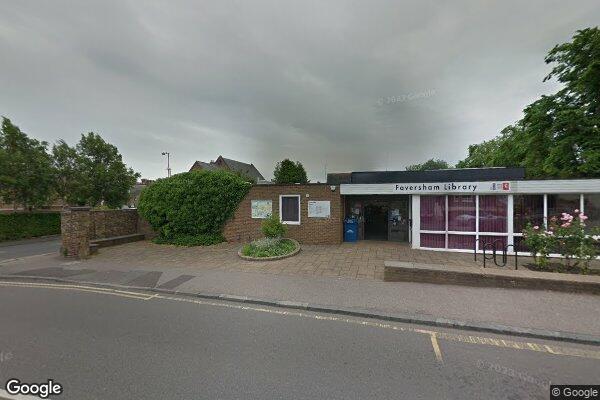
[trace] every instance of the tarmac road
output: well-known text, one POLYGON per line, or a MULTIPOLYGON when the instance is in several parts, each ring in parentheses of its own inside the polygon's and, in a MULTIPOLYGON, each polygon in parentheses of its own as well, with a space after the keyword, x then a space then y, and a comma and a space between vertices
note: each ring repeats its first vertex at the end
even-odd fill
POLYGON ((188 297, 51 284, 18 283, 0 281, 0 398, 6 397, 4 384, 11 378, 40 383, 52 379, 65 387, 58 399, 314 399, 549 399, 549 384, 598 384, 600 375, 600 348, 580 345, 448 330, 294 310, 206 300, 188 297))
POLYGON ((0 262, 3 261, 35 255, 40 255, 50 253, 58 253, 61 241, 60 236, 49 236, 51 237, 29 239, 7 242, 0 242, 0 262))

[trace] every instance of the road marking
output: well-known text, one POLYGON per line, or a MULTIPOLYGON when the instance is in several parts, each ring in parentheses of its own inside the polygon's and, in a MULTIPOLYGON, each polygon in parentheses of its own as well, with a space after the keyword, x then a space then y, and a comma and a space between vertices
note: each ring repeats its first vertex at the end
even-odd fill
MULTIPOLYGON (((424 329, 400 326, 387 323, 383 323, 369 320, 361 320, 330 315, 325 315, 311 314, 299 311, 289 311, 259 307, 225 303, 221 303, 196 299, 180 298, 162 295, 158 294, 155 298, 160 299, 176 301, 243 310, 248 310, 273 314, 294 316, 319 320, 336 321, 363 326, 373 327, 403 332, 410 332, 429 335, 430 337, 434 335, 439 348, 439 339, 450 341, 460 342, 479 345, 484 345, 517 350, 526 350, 544 353, 551 355, 580 357, 600 360, 600 351, 578 348, 544 345, 528 342, 523 342, 468 335, 464 335, 424 329)), ((432 343, 435 352, 435 346, 432 339, 432 343)))
POLYGON ((0 281, 0 287, 4 286, 7 287, 17 287, 40 288, 63 290, 74 290, 84 292, 112 295, 122 297, 144 300, 149 300, 155 297, 157 294, 150 295, 142 293, 128 291, 115 289, 85 286, 42 283, 28 283, 16 282, 0 281))
POLYGON ((443 360, 441 352, 438 341, 436 336, 437 334, 435 333, 430 334, 431 341, 435 355, 438 362, 443 363, 443 360))
POLYGON ((470 335, 466 335, 402 326, 370 320, 363 320, 331 315, 312 314, 307 312, 262 307, 181 297, 175 297, 158 294, 145 294, 137 292, 88 286, 42 283, 27 283, 7 281, 0 281, 0 286, 56 289, 63 290, 73 290, 112 295, 146 301, 156 299, 176 301, 225 308, 244 310, 287 316, 292 316, 317 320, 342 322, 355 325, 385 329, 402 332, 411 332, 430 336, 437 360, 442 361, 441 352, 439 346, 439 339, 450 341, 518 350, 528 350, 558 356, 570 356, 600 360, 600 351, 583 348, 566 347, 525 342, 470 335))

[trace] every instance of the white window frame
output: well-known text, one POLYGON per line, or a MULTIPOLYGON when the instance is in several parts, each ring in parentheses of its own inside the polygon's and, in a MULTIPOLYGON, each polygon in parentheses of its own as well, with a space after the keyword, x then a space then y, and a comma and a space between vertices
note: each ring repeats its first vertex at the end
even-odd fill
MULTIPOLYGON (((512 245, 507 252, 508 255, 514 255, 515 251, 514 244, 515 238, 523 237, 523 233, 514 231, 514 194, 508 194, 507 209, 507 232, 479 232, 479 196, 483 196, 488 194, 478 194, 476 200, 476 232, 460 231, 448 231, 448 196, 453 195, 467 195, 469 194, 443 194, 446 198, 446 230, 435 231, 431 230, 421 230, 420 227, 420 196, 414 196, 413 205, 418 212, 418 229, 413 230, 413 234, 419 238, 418 245, 413 244, 413 248, 426 250, 451 252, 472 253, 474 249, 452 249, 448 248, 448 235, 476 235, 477 254, 484 251, 479 249, 478 241, 481 236, 494 236, 507 238, 507 244, 512 245), (420 233, 427 234, 436 234, 445 235, 445 247, 441 248, 425 247, 420 245, 420 233), (414 201, 418 201, 419 204, 415 204, 414 201)), ((548 218, 548 196, 556 194, 572 194, 568 192, 562 193, 527 193, 517 193, 521 195, 543 196, 543 212, 544 228, 547 228, 548 218)), ((571 193, 580 195, 580 210, 584 213, 585 201, 586 195, 600 194, 600 192, 571 193)), ((517 254, 521 256, 530 256, 531 252, 526 252, 518 251, 517 254)), ((557 254, 549 254, 549 258, 563 257, 557 254)), ((600 256, 596 258, 600 259, 600 256)))
POLYGON ((300 225, 301 223, 301 195, 297 194, 286 194, 284 195, 280 195, 279 198, 279 213, 280 221, 282 224, 291 225, 300 225), (282 216, 282 201, 283 197, 297 197, 298 199, 298 221, 283 221, 282 216))

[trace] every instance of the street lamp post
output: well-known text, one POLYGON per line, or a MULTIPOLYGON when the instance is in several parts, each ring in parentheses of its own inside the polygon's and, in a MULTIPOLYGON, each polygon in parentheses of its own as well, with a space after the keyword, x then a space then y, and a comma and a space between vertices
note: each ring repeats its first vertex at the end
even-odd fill
POLYGON ((167 167, 168 177, 171 177, 170 159, 170 153, 168 152, 162 152, 163 157, 164 156, 166 155, 167 157, 167 167))

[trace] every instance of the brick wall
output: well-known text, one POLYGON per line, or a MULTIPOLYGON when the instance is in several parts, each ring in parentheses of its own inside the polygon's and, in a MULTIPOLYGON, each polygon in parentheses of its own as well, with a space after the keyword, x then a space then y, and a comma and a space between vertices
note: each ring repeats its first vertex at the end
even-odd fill
POLYGON ((137 210, 121 210, 93 211, 88 207, 73 207, 63 210, 61 217, 62 253, 67 257, 79 257, 84 258, 89 256, 89 246, 91 240, 141 233, 145 234, 147 238, 151 238, 155 235, 148 223, 139 216, 137 210))
POLYGON ((91 211, 91 239, 99 239, 111 237, 128 235, 137 233, 138 229, 138 214, 136 210, 105 210, 101 211, 91 211))
POLYGON ((309 244, 336 244, 342 242, 342 224, 343 214, 342 199, 339 192, 339 186, 335 186, 335 191, 330 190, 332 186, 324 184, 308 184, 304 185, 254 185, 240 204, 234 215, 225 225, 223 234, 228 242, 246 242, 262 237, 261 227, 262 219, 255 219, 251 217, 251 200, 272 200, 272 212, 279 216, 279 196, 284 194, 295 195, 300 195, 301 215, 301 225, 286 225, 288 229, 286 236, 297 240, 302 243, 309 244), (330 200, 330 218, 308 218, 308 200, 330 200))
POLYGON ((79 257, 84 258, 89 256, 90 233, 92 232, 92 220, 90 207, 73 207, 63 211, 61 215, 61 227, 62 241, 61 252, 66 257, 79 257))

